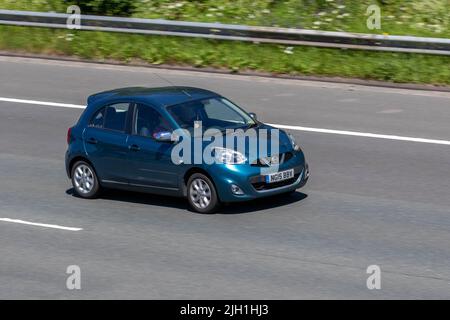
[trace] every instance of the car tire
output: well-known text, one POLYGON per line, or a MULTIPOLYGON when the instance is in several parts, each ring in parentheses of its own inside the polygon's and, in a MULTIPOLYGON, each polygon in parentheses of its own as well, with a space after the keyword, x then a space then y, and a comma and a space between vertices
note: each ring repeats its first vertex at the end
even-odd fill
POLYGON ((91 199, 98 197, 100 193, 101 189, 96 173, 93 167, 88 163, 84 161, 78 161, 72 166, 71 177, 72 183, 74 191, 76 195, 82 198, 91 199))
POLYGON ((200 213, 207 214, 214 213, 218 209, 220 205, 220 201, 217 194, 216 189, 213 183, 206 175, 200 173, 196 173, 191 175, 187 183, 187 197, 191 208, 195 211, 200 213))

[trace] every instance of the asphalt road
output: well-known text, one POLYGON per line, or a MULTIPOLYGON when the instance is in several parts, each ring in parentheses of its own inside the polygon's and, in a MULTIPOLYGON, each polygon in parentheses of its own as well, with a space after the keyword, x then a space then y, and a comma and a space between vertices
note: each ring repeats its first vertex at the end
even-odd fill
MULTIPOLYGON (((67 128, 76 122, 82 110, 22 103, 0 102, 0 217, 84 229, 72 231, 0 221, 0 299, 26 298, 65 299, 133 299, 328 299, 450 298, 450 145, 444 145, 313 132, 291 131, 303 147, 313 173, 307 186, 292 197, 280 197, 226 207, 216 215, 200 215, 187 210, 187 203, 181 199, 111 191, 98 200, 82 200, 71 195, 71 187, 64 170, 67 128), (81 290, 68 290, 66 269, 70 264, 81 267, 81 290), (366 267, 377 264, 381 269, 381 290, 368 290, 366 267)), ((160 74, 175 84, 204 87, 223 94, 269 123, 433 139, 450 140, 450 94, 444 93, 367 87, 361 86, 153 69, 0 57, 0 97, 78 104, 84 104, 88 95, 102 90, 126 86, 159 86, 168 84, 154 74, 160 74)))

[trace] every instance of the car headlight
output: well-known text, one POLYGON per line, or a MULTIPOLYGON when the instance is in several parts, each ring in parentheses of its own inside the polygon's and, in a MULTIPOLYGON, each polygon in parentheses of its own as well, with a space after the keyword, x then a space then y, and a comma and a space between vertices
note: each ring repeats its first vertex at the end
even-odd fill
POLYGON ((215 147, 213 150, 214 152, 214 156, 216 160, 216 162, 224 164, 241 164, 245 162, 247 160, 245 156, 241 153, 237 151, 229 149, 219 147, 215 147))
POLYGON ((288 136, 292 145, 292 146, 295 151, 299 151, 301 150, 300 146, 296 143, 294 136, 292 134, 288 134, 288 136))

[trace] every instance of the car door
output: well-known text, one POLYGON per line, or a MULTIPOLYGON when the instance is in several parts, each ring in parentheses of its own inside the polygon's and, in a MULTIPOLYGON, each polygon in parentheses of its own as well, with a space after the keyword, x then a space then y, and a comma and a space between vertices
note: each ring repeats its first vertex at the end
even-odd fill
POLYGON ((96 111, 92 117, 88 126, 83 133, 83 138, 85 149, 89 159, 93 164, 99 179, 106 183, 119 183, 124 184, 128 183, 127 175, 124 169, 127 165, 128 155, 128 146, 127 141, 128 137, 127 130, 127 122, 130 115, 130 103, 126 102, 122 102, 107 105, 96 111))
POLYGON ((129 167, 130 173, 129 178, 130 184, 134 185, 157 188, 168 189, 178 189, 178 177, 180 170, 179 166, 173 163, 171 157, 173 146, 173 142, 163 142, 155 139, 155 135, 159 132, 172 132, 173 129, 165 117, 154 108, 148 105, 140 104, 136 104, 132 124, 132 133, 128 139, 129 157, 129 167))

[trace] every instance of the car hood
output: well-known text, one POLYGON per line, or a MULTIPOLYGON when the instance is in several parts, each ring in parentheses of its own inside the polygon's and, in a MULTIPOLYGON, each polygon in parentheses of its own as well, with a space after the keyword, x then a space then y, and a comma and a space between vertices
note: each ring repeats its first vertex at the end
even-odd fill
POLYGON ((203 150, 218 138, 217 143, 222 145, 224 147, 226 146, 227 138, 233 137, 234 141, 235 141, 233 150, 240 151, 236 144, 237 139, 242 139, 240 143, 244 143, 245 147, 245 151, 244 154, 250 163, 264 156, 270 156, 293 151, 291 142, 286 132, 271 126, 264 124, 260 124, 256 127, 246 130, 235 130, 233 134, 227 137, 226 134, 212 136, 210 141, 203 141, 203 150), (259 150, 254 151, 255 145, 258 150, 258 146, 266 146, 267 153, 265 154, 259 150), (276 134, 276 132, 272 131, 275 130, 278 132, 278 140, 276 134), (253 129, 253 132, 249 131, 253 129))

